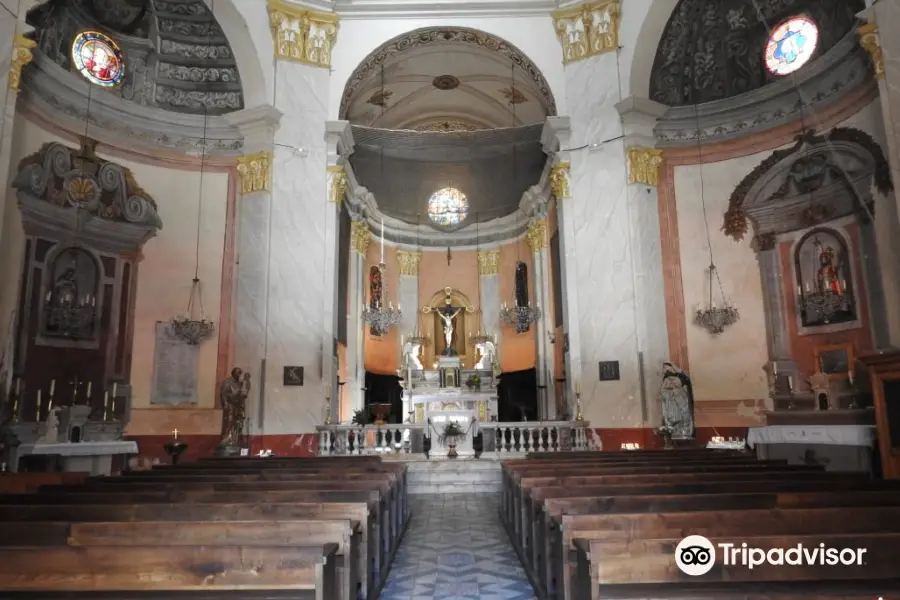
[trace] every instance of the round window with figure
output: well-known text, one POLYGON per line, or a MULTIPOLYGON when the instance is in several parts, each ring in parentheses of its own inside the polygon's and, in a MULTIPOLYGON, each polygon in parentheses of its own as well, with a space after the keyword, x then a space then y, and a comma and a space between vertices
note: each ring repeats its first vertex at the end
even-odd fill
POLYGON ((118 85, 122 80, 125 70, 123 54, 121 50, 114 40, 100 32, 87 31, 78 34, 75 38, 72 47, 72 58, 74 67, 90 82, 104 87, 112 87, 118 85))
POLYGON ((818 28, 812 20, 804 16, 796 16, 783 21, 772 30, 765 51, 765 64, 768 71, 774 75, 781 76, 790 74, 798 70, 810 60, 817 47, 819 39, 818 28))
POLYGON ((459 189, 448 187, 437 191, 429 198, 427 210, 430 220, 437 225, 443 227, 452 227, 457 225, 467 218, 468 210, 468 201, 466 196, 459 189))

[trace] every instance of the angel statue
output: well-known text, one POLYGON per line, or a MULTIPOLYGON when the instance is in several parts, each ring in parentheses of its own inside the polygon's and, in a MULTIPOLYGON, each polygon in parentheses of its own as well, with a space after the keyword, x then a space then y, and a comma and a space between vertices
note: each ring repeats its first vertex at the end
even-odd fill
POLYGON ((495 345, 490 341, 486 341, 475 344, 475 348, 479 353, 479 359, 475 365, 475 369, 492 370, 495 362, 496 350, 495 345))
POLYGON ((663 367, 663 382, 660 392, 660 401, 662 417, 662 425, 669 428, 672 432, 672 439, 694 439, 694 403, 692 385, 689 377, 678 367, 670 362, 664 362, 663 367))
POLYGON ((424 368, 419 357, 421 346, 419 343, 413 343, 408 341, 404 344, 402 352, 403 362, 404 369, 417 370, 423 370, 424 368))

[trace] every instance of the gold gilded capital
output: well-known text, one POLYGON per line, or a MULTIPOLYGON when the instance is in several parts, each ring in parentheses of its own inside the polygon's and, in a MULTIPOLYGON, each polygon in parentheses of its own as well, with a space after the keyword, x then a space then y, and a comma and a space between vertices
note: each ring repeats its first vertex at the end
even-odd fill
POLYGON ((662 163, 662 150, 652 148, 636 146, 627 147, 628 179, 628 184, 642 184, 655 187, 659 185, 659 169, 662 163))
POLYGON ((339 26, 339 17, 333 13, 315 11, 293 5, 283 0, 268 0, 269 19, 274 43, 274 53, 276 57, 330 69, 332 52, 339 26))
POLYGON ((237 171, 241 178, 242 194, 248 194, 270 190, 272 166, 272 153, 268 151, 261 151, 256 153, 248 155, 238 158, 237 171))
POLYGON ((549 182, 552 195, 559 201, 570 198, 569 173, 570 162, 558 162, 551 167, 549 174, 549 182))
POLYGON ((422 255, 420 252, 398 251, 397 254, 397 258, 399 266, 400 275, 418 276, 419 272, 419 266, 422 255))
POLYGON ((618 50, 618 37, 621 9, 619 0, 594 0, 556 11, 552 15, 555 29, 563 51, 563 63, 567 64, 593 56, 618 50))
POLYGON ((499 269, 500 249, 495 250, 484 250, 478 252, 477 257, 480 275, 493 275, 499 273, 499 269))
POLYGON ((881 81, 885 76, 884 54, 880 42, 880 37, 877 25, 876 23, 868 23, 858 27, 857 31, 860 37, 860 45, 870 54, 875 72, 876 79, 881 81))
POLYGON ((332 165, 327 167, 328 185, 328 201, 340 208, 342 204, 348 185, 348 181, 345 169, 343 165, 332 165))
POLYGON ((367 250, 370 240, 370 231, 368 225, 365 221, 353 221, 351 224, 351 249, 363 256, 366 256, 367 250))
POLYGON ((527 239, 532 252, 537 252, 546 248, 546 219, 540 219, 528 226, 527 239))
POLYGON ((25 66, 32 61, 33 57, 31 50, 35 48, 36 42, 27 38, 21 34, 17 34, 13 41, 13 49, 8 77, 8 88, 14 91, 18 92, 20 88, 22 71, 25 66))

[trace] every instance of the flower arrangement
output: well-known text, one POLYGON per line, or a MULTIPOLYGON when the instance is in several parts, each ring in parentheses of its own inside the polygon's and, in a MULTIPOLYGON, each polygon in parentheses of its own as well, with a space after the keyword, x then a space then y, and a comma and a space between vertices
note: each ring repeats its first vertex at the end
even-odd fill
POLYGON ((664 425, 656 429, 655 432, 659 437, 664 438, 671 438, 673 434, 673 430, 669 427, 664 425))
POLYGON ((370 422, 368 411, 364 409, 354 410, 353 418, 352 418, 351 424, 359 426, 365 426, 371 423, 370 422))
POLYGON ((439 436, 439 440, 442 445, 446 444, 449 449, 447 454, 448 458, 456 458, 458 454, 456 450, 456 446, 459 439, 464 439, 467 434, 461 427, 459 423, 455 421, 448 421, 444 426, 442 432, 439 436))
POLYGON ((471 390, 480 388, 481 382, 480 378, 477 374, 473 374, 468 377, 466 382, 466 386, 471 390))

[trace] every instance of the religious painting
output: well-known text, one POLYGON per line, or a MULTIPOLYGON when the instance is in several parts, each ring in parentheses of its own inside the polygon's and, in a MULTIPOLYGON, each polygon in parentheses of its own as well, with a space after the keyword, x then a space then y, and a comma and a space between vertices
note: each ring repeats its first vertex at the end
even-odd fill
MULTIPOLYGON (((369 303, 369 307, 373 310, 377 310, 381 307, 382 299, 382 276, 380 268, 377 266, 370 267, 369 282, 369 290, 370 294, 369 303)), ((374 336, 381 336, 384 332, 374 324, 370 328, 370 334, 374 336)))
POLYGON ((123 53, 115 41, 102 33, 91 31, 76 34, 72 47, 72 63, 76 70, 90 82, 103 87, 113 87, 121 83, 125 70, 123 53))
POLYGON ((853 368, 855 360, 853 346, 850 344, 837 344, 835 345, 824 345, 816 347, 814 351, 815 362, 819 370, 833 379, 843 379, 848 378, 853 368))
POLYGON ((44 335, 74 339, 93 339, 97 302, 96 294, 99 286, 100 275, 97 262, 91 254, 80 248, 69 248, 59 253, 53 260, 47 272, 46 289, 43 300, 44 308, 44 335))
POLYGON ((809 61, 817 47, 819 36, 818 28, 812 20, 803 16, 798 16, 787 19, 773 29, 765 49, 765 62, 767 70, 774 75, 781 76, 790 74, 798 70, 809 61))
POLYGON ((852 286, 852 274, 847 246, 839 232, 820 228, 809 233, 797 244, 794 255, 798 308, 804 328, 850 322, 858 318, 852 286))

